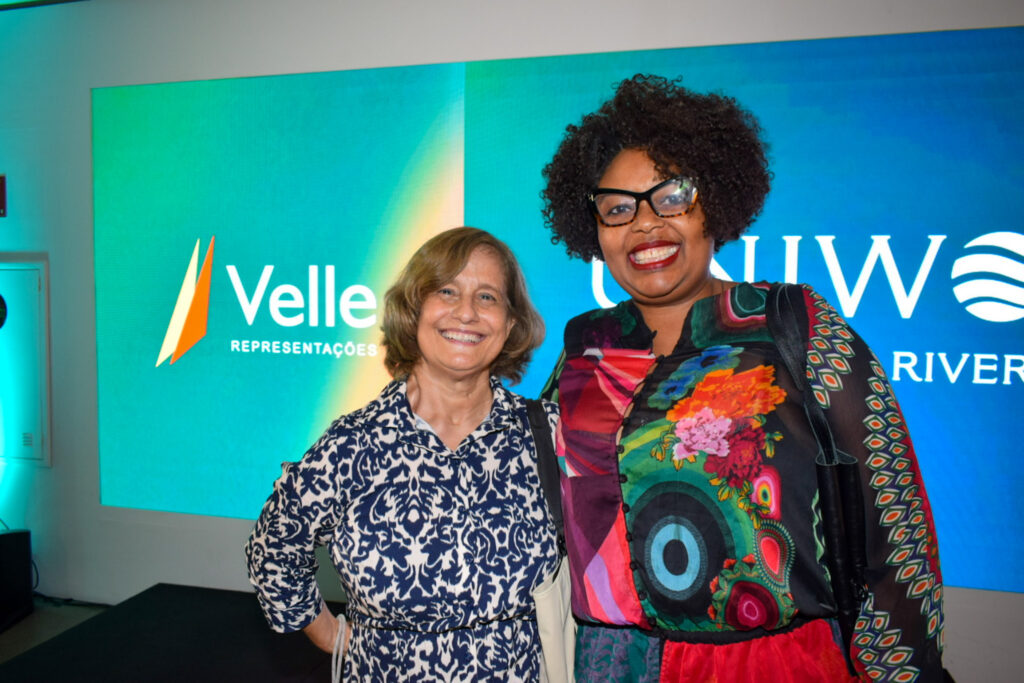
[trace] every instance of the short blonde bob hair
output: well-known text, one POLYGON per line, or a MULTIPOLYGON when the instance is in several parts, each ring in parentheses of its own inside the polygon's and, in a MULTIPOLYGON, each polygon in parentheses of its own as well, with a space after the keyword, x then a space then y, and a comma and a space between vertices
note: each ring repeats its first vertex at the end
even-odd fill
POLYGON ((465 267, 474 251, 483 248, 495 253, 502 264, 505 276, 506 301, 513 324, 503 348, 491 366, 490 374, 515 382, 520 381, 534 349, 540 345, 544 337, 544 323, 530 301, 522 272, 514 255, 506 244, 486 231, 471 227, 457 227, 438 234, 422 245, 411 258, 385 296, 382 329, 386 352, 384 362, 389 373, 396 378, 406 378, 422 356, 417 342, 418 324, 423 301, 427 296, 453 280, 465 267))

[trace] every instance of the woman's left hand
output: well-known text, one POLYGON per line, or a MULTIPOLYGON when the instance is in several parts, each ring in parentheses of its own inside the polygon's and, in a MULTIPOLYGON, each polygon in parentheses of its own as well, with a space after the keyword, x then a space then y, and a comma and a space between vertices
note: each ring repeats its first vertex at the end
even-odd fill
MULTIPOLYGON (((304 633, 320 649, 328 653, 333 653, 335 643, 338 633, 339 623, 336 617, 328 610, 324 609, 312 622, 303 628, 304 633)), ((348 643, 351 632, 348 628, 344 635, 343 652, 347 651, 348 643)))

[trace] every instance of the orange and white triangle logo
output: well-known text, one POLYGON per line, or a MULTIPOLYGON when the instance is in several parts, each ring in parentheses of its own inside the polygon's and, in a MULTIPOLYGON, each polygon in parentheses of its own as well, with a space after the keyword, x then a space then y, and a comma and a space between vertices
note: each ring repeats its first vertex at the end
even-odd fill
POLYGON ((158 357, 156 364, 158 366, 169 357, 172 365, 206 335, 211 275, 215 236, 211 238, 200 272, 196 275, 200 241, 197 239, 158 357))

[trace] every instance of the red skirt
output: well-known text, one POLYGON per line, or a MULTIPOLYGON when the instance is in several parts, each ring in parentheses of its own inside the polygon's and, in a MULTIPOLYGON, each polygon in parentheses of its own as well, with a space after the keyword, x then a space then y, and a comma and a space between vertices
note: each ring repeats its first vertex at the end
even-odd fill
POLYGON ((790 631, 730 644, 706 644, 669 641, 650 636, 637 629, 581 626, 576 653, 576 680, 600 683, 827 683, 857 680, 849 674, 843 654, 834 639, 830 623, 825 620, 816 620, 790 631))

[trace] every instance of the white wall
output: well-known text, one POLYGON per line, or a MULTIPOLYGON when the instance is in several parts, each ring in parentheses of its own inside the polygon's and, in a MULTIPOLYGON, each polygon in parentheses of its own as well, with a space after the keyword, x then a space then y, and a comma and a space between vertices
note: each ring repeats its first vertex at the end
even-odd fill
MULTIPOLYGON (((41 593, 115 604, 159 581, 247 590, 240 550, 250 522, 105 507, 99 505, 90 133, 90 87, 485 59, 1020 25, 1024 22, 1024 4, 1018 0, 774 0, 716 0, 601 0, 562 2, 555 0, 294 0, 90 0, 56 6, 0 11, 0 172, 8 175, 9 217, 0 218, 0 251, 48 251, 51 269, 52 391, 52 469, 8 466, 1 475, 18 480, 17 489, 0 500, 0 515, 10 526, 31 528, 41 593)), ((962 680, 1013 680, 1014 646, 1009 615, 1024 608, 1022 596, 953 589, 947 592, 947 666, 962 680)))

